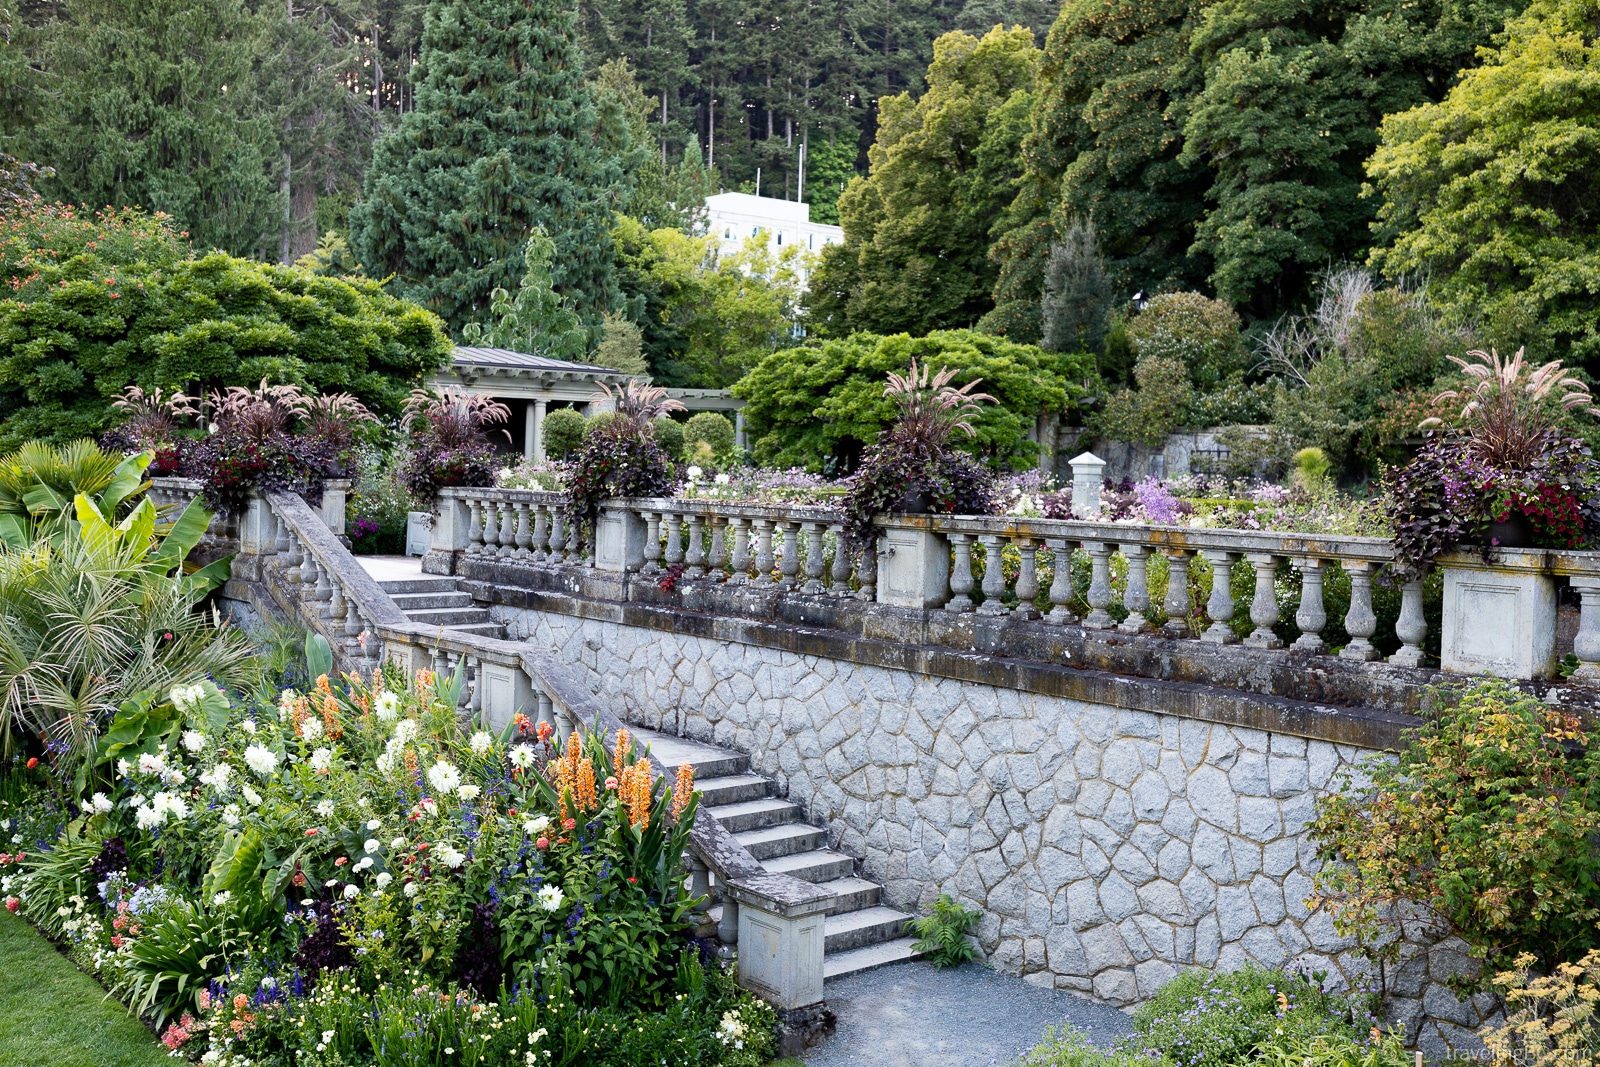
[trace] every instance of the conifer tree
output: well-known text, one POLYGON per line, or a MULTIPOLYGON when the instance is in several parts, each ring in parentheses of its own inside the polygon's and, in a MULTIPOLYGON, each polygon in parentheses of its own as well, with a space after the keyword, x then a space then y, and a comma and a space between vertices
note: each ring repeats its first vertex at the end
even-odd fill
POLYGON ((597 115, 576 45, 574 12, 556 0, 432 0, 426 14, 416 80, 416 106, 376 147, 363 198, 351 211, 351 244, 371 276, 394 276, 393 291, 437 311, 454 332, 486 313, 494 288, 513 289, 524 271, 524 247, 535 227, 543 225, 555 244, 551 281, 588 325, 598 325, 613 299, 610 201, 621 177, 615 158, 602 146, 597 115))

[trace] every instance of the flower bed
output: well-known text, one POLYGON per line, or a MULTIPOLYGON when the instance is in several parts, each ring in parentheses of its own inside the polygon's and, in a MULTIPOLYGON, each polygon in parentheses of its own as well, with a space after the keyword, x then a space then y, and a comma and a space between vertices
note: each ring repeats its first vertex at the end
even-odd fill
POLYGON ((127 702, 78 768, 54 751, 10 764, 0 784, 11 851, 0 855, 0 886, 7 908, 24 914, 151 1023, 175 1054, 211 1064, 753 1064, 766 1062, 774 1021, 770 1008, 735 989, 726 967, 693 938, 681 856, 697 800, 687 766, 669 786, 625 735, 609 751, 600 737, 574 735, 565 746, 521 716, 500 733, 456 723, 458 680, 391 671, 334 684, 322 673, 313 689, 239 699, 206 682, 127 702))

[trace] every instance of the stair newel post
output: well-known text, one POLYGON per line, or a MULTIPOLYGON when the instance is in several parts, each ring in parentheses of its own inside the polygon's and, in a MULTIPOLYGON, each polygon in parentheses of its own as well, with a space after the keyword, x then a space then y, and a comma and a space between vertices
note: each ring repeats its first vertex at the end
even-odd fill
POLYGON ((549 527, 550 505, 536 501, 531 506, 534 510, 534 518, 531 536, 531 558, 537 563, 545 562, 547 555, 547 548, 549 540, 549 527))
POLYGON ((529 517, 528 512, 532 505, 528 502, 518 500, 513 504, 516 512, 515 553, 517 558, 526 560, 531 557, 530 545, 531 541, 529 517))
POLYGON ((749 584, 750 580, 749 572, 750 558, 749 544, 750 520, 742 517, 730 517, 729 522, 733 532, 733 545, 730 561, 731 573, 729 579, 729 584, 740 585, 749 584))
POLYGON ((710 550, 707 560, 707 574, 713 581, 722 582, 727 578, 725 569, 728 563, 728 554, 726 540, 727 523, 718 516, 707 516, 711 531, 710 550))
POLYGON ((779 524, 782 535, 782 558, 778 564, 781 576, 778 584, 781 589, 788 590, 794 589, 797 583, 796 578, 800 568, 798 539, 799 527, 797 523, 785 521, 779 524))
POLYGON ((821 578, 824 572, 824 547, 823 542, 824 524, 816 522, 807 522, 805 526, 807 541, 805 568, 807 578, 802 591, 809 594, 821 594, 825 588, 821 578))
POLYGON ((500 548, 498 554, 502 557, 514 556, 516 551, 516 513, 515 506, 509 501, 501 501, 500 506, 500 515, 501 519, 499 533, 500 548))
POLYGON ((658 512, 645 510, 638 513, 645 523, 646 531, 643 548, 643 564, 640 571, 641 576, 649 576, 662 572, 660 562, 662 550, 661 541, 660 516, 658 512))
POLYGON ((684 559, 686 565, 685 576, 689 578, 699 578, 705 575, 705 555, 702 534, 702 516, 697 512, 692 512, 687 515, 687 548, 684 559))
POLYGON ((468 538, 468 543, 464 551, 468 554, 477 554, 483 551, 483 543, 484 527, 482 519, 482 504, 479 498, 475 496, 470 496, 465 499, 470 511, 470 520, 467 534, 468 538))
POLYGON ((1046 543, 1053 556, 1053 572, 1048 594, 1053 606, 1043 621, 1052 625, 1064 625, 1077 622, 1077 617, 1068 607, 1073 597, 1073 590, 1071 578, 1071 543, 1062 538, 1051 538, 1046 543))
POLYGON ((851 569, 849 540, 842 526, 835 526, 831 528, 835 536, 835 545, 833 562, 830 574, 829 594, 835 596, 849 596, 851 592, 849 584, 851 569))

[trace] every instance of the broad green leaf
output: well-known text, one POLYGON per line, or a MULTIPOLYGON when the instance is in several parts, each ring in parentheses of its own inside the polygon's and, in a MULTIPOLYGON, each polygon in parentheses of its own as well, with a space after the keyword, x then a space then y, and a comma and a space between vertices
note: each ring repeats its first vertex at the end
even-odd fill
POLYGON ((196 497, 186 507, 152 556, 152 561, 170 567, 176 567, 200 541, 215 515, 196 497))
POLYGON ((326 639, 319 634, 307 633, 305 654, 309 678, 315 679, 323 675, 333 676, 334 662, 331 647, 326 639))

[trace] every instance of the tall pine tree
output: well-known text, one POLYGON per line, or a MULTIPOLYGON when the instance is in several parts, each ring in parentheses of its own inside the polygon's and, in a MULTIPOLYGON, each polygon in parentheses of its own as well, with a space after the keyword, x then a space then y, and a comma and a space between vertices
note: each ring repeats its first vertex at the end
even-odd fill
POLYGON ((376 147, 363 198, 351 211, 351 243, 370 275, 396 277, 396 294, 418 301, 441 315, 454 332, 486 313, 494 288, 514 289, 524 270, 524 247, 533 229, 542 224, 556 244, 551 280, 589 326, 598 326, 613 301, 610 205, 621 175, 615 157, 601 144, 598 118, 576 44, 574 11, 556 0, 433 0, 426 14, 415 85, 416 105, 376 147))

